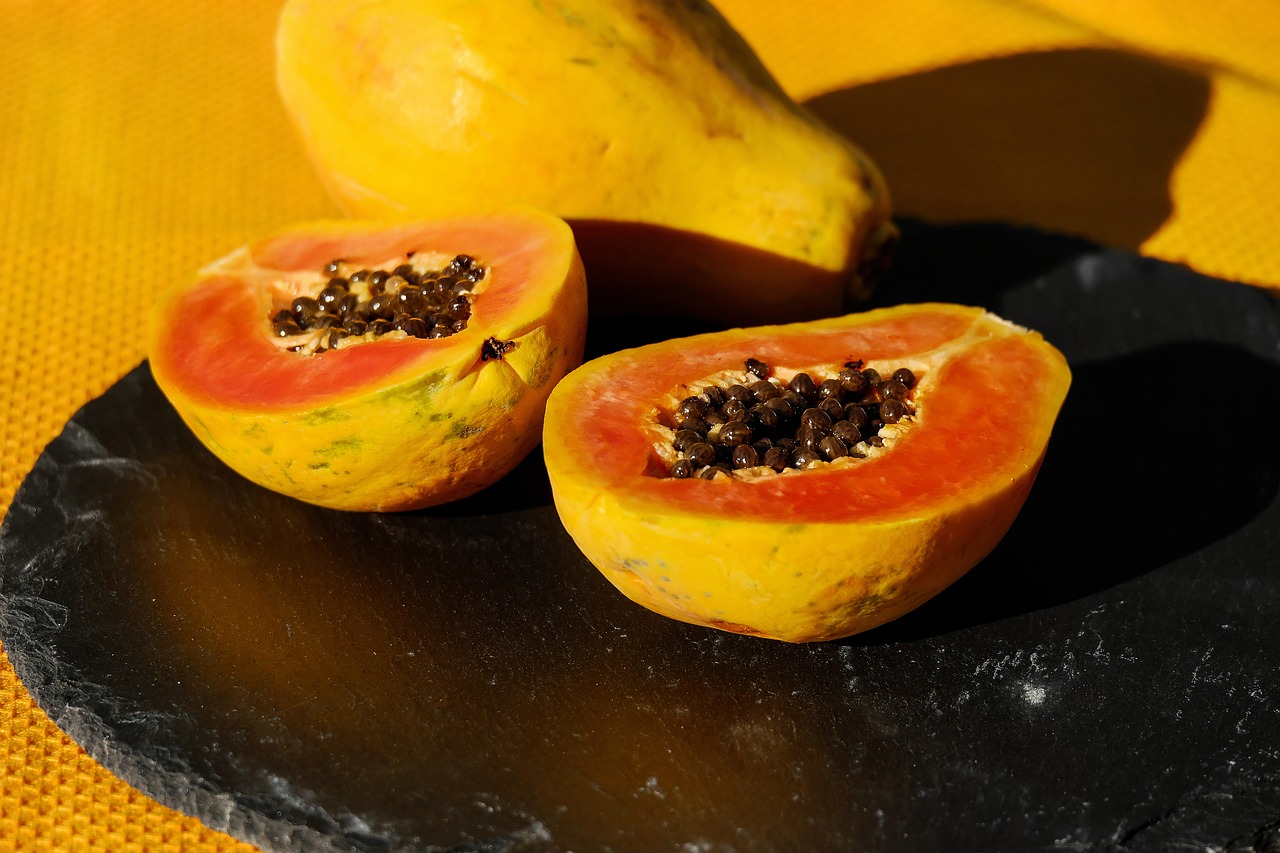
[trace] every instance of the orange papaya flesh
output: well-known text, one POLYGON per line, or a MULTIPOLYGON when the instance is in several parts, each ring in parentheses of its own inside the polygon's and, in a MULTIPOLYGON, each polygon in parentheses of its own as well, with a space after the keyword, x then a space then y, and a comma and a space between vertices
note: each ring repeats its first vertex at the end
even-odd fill
POLYGON ((1030 491, 1071 378, 1065 358, 1041 336, 976 308, 942 304, 906 305, 813 322, 711 333, 622 351, 585 363, 562 381, 549 398, 542 445, 557 510, 567 531, 590 561, 626 596, 656 612, 686 622, 792 642, 829 640, 855 634, 897 618, 935 595, 983 559, 1005 535, 1030 491), (802 369, 820 380, 856 358, 887 372, 904 365, 917 375, 910 418, 884 430, 885 446, 851 458, 778 474, 754 470, 708 480, 670 478, 671 413, 681 400, 707 385, 746 381, 745 358, 764 360, 784 380, 802 369))
POLYGON ((395 223, 336 221, 301 224, 242 249, 211 265, 193 282, 174 288, 153 307, 149 359, 156 382, 197 437, 217 456, 241 474, 263 486, 310 503, 342 510, 391 511, 425 507, 459 499, 489 486, 512 468, 538 444, 546 397, 556 382, 581 361, 586 321, 586 280, 571 230, 561 219, 521 208, 445 219, 395 223), (357 266, 388 269, 410 256, 450 258, 460 254, 474 256, 488 272, 474 288, 467 327, 446 337, 427 339, 396 333, 312 354, 290 351, 272 338, 271 315, 295 296, 322 286, 324 265, 339 258, 357 266))

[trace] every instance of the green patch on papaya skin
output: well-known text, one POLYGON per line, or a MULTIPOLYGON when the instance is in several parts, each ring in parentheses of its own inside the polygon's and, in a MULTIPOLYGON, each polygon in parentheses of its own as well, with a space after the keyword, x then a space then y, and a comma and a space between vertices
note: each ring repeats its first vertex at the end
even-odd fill
POLYGON ((560 7, 559 11, 562 18, 565 23, 571 26, 584 26, 585 22, 582 18, 570 11, 560 7))
POLYGON ((184 419, 188 424, 192 431, 200 435, 212 438, 209 428, 202 418, 191 412, 183 412, 182 415, 184 419))
POLYGON ((452 424, 446 436, 446 440, 457 440, 469 438, 483 432, 483 427, 470 424, 464 419, 461 419, 452 424))
POLYGON ((518 385, 513 387, 512 393, 508 397, 503 403, 502 407, 508 411, 514 410, 525 394, 525 390, 526 386, 518 385))
POLYGON ((364 440, 354 436, 337 439, 330 443, 313 451, 314 455, 324 458, 343 455, 360 450, 365 444, 364 440))
POLYGON ((327 470, 331 468, 330 463, 326 462, 315 462, 308 464, 308 469, 314 471, 327 470))
POLYGON ((343 408, 336 406, 327 406, 308 412, 305 417, 305 424, 312 425, 335 423, 350 420, 352 416, 350 412, 343 408))
POLYGON ((552 377, 559 359, 557 357, 563 352, 563 348, 557 347, 545 353, 532 367, 526 379, 528 386, 535 389, 543 387, 552 377))
POLYGON ((255 421, 242 431, 242 435, 246 438, 257 438, 266 436, 266 432, 261 423, 255 421))
POLYGON ((429 415, 428 420, 434 423, 450 419, 454 416, 452 412, 434 412, 429 415))
POLYGON ((378 405, 402 402, 411 407, 423 410, 430 410, 433 400, 445 384, 446 378, 445 370, 439 369, 395 386, 377 391, 378 405))
POLYGON ((293 463, 293 460, 285 460, 283 464, 279 466, 277 470, 281 477, 291 485, 296 486, 297 482, 290 473, 290 469, 293 463))

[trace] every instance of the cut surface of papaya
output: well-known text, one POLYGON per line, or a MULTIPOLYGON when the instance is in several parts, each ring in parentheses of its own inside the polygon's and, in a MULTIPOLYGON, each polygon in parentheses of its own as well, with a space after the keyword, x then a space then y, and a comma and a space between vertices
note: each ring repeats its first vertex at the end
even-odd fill
POLYGON ((172 289, 153 309, 149 357, 156 382, 197 437, 226 464, 258 484, 310 503, 337 509, 387 511, 425 507, 464 497, 493 484, 538 444, 546 397, 557 381, 581 361, 586 323, 586 281, 572 232, 562 220, 536 211, 508 209, 463 217, 395 223, 340 221, 305 223, 238 250, 203 270, 195 281, 172 289))
POLYGON ((590 561, 626 596, 654 611, 687 622, 793 642, 831 640, 864 631, 902 615, 932 597, 984 558, 1006 534, 1030 491, 1071 379, 1065 358, 1039 335, 974 307, 934 304, 906 305, 812 322, 717 332, 624 350, 585 363, 562 381, 549 400, 542 445, 557 510, 567 530, 590 561), (698 440, 717 453, 684 465, 692 437, 686 410, 712 411, 719 399, 763 381, 782 391, 809 383, 812 390, 794 410, 824 408, 821 388, 850 372, 875 378, 848 405, 871 414, 860 441, 844 442, 803 457, 792 449, 790 467, 765 465, 766 443, 744 454, 757 464, 735 467, 732 444, 749 443, 767 434, 774 447, 784 443, 749 406, 744 414, 697 416, 708 427, 698 440), (911 385, 905 394, 887 381, 897 374, 911 385), (749 429, 726 426, 738 419, 749 429))

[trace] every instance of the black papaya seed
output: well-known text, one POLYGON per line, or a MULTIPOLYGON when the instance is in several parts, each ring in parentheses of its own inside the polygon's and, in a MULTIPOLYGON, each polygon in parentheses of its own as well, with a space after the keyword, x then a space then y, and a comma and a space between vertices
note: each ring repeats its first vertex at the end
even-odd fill
POLYGON ((829 435, 822 438, 817 449, 823 459, 827 461, 831 461, 848 455, 848 450, 841 440, 832 435, 829 435))
POLYGON ((792 458, 790 452, 786 449, 780 446, 775 445, 764 454, 763 464, 779 472, 780 472, 792 466, 792 458))
POLYGON ((714 447, 708 443, 701 441, 693 444, 686 449, 686 457, 696 465, 700 467, 710 465, 714 463, 716 458, 714 447))
POLYGON ((880 418, 885 423, 896 423, 902 419, 907 413, 907 409, 906 404, 901 400, 896 398, 892 398, 884 401, 880 406, 880 418))
POLYGON ((794 375, 788 383, 788 388, 807 399, 816 393, 816 385, 811 377, 808 373, 802 372, 794 375))
POLYGON ((733 448, 732 463, 734 468, 739 469, 751 467, 755 467, 758 463, 759 459, 757 450, 751 444, 743 444, 733 448))
POLYGON ((680 429, 676 433, 672 442, 674 449, 680 452, 684 452, 693 444, 703 440, 705 436, 691 429, 680 429))
POLYGON ((737 421, 731 421, 723 426, 719 433, 720 442, 729 447, 736 447, 743 444, 748 443, 752 440, 752 430, 745 422, 737 421))

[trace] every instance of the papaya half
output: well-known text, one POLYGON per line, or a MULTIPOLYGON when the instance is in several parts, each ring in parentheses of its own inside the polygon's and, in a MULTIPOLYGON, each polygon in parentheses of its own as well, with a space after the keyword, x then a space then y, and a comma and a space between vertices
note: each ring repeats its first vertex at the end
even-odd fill
POLYGON ((341 510, 392 511, 435 505, 473 494, 501 478, 538 444, 545 400, 554 384, 582 360, 587 309, 584 271, 570 229, 561 219, 535 211, 505 210, 463 217, 395 223, 332 221, 301 224, 234 252, 161 298, 153 310, 149 357, 155 381, 196 436, 227 465, 259 485, 310 503, 341 510))
POLYGON ((593 312, 691 315, 735 324, 791 321, 840 314, 867 292, 885 265, 896 237, 885 180, 869 157, 789 98, 733 27, 706 0, 560 0, 537 2, 414 0, 287 0, 277 23, 276 72, 281 99, 323 184, 348 215, 379 218, 445 213, 475 197, 551 210, 573 225, 591 283, 593 312))
POLYGON ((974 307, 919 303, 803 323, 716 332, 624 350, 587 362, 564 378, 548 400, 542 443, 556 507, 563 524, 584 554, 626 597, 670 618, 724 630, 793 642, 830 640, 861 632, 902 615, 941 591, 985 557, 1008 531, 1032 487, 1071 379, 1066 360, 1044 337, 974 307), (781 411, 788 437, 780 437, 778 419, 764 409, 781 411))

